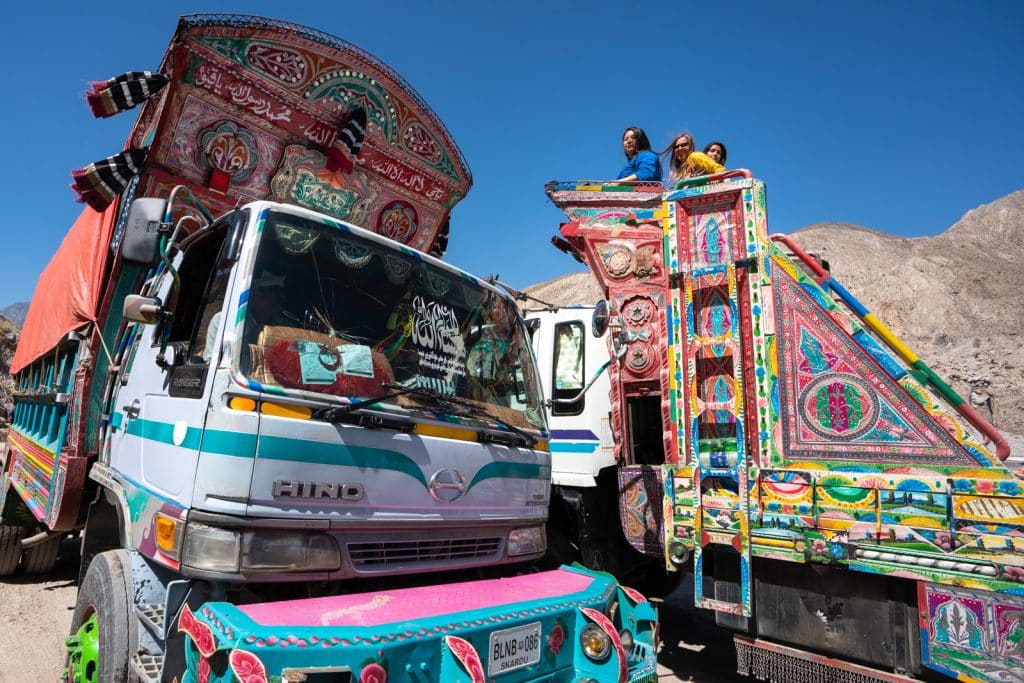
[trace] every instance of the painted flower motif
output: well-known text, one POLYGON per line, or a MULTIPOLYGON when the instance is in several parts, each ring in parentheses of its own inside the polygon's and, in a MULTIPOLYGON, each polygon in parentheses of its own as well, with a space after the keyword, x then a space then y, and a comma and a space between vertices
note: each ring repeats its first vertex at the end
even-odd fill
POLYGON ((824 540, 820 539, 816 539, 812 541, 811 547, 814 554, 821 555, 825 555, 827 551, 828 546, 824 540))
POLYGON ((935 543, 941 548, 945 550, 949 550, 952 546, 952 541, 951 534, 947 532, 937 532, 935 538, 935 543))
POLYGON ((844 559, 846 552, 844 546, 839 543, 831 543, 829 546, 829 554, 835 559, 844 559))
POLYGON ((387 679, 387 672, 379 663, 372 663, 367 665, 361 670, 359 681, 361 683, 386 683, 387 679))
POLYGON ((654 247, 645 247, 637 250, 636 257, 637 271, 637 275, 641 277, 649 275, 657 274, 659 267, 660 256, 656 251, 654 247))
POLYGON ((179 619, 178 630, 186 634, 192 639, 200 653, 205 657, 211 656, 215 650, 215 639, 211 628, 206 624, 197 620, 186 604, 183 609, 179 619))
POLYGON ((550 652, 557 655, 563 647, 565 636, 563 628, 560 624, 556 624, 547 639, 547 647, 550 652))
POLYGON ((251 653, 243 650, 232 650, 229 659, 230 666, 240 683, 269 683, 265 667, 259 659, 251 653))
POLYGON ((1019 582, 1024 582, 1024 568, 1016 566, 1007 565, 1002 567, 1003 573, 1006 578, 1019 582))
POLYGON ((470 676, 471 683, 485 683, 485 677, 481 661, 479 655, 469 642, 456 636, 446 636, 445 639, 446 644, 453 654, 470 676))
POLYGON ((994 486, 992 481, 986 480, 980 480, 976 482, 975 487, 976 492, 982 494, 990 494, 994 493, 994 486))
MULTIPOLYGON (((1021 487, 1018 482, 1010 480, 1004 480, 999 483, 999 492, 1002 494, 1015 496, 1021 494, 1021 487)), ((1017 476, 1021 476, 1024 475, 1024 468, 1022 468, 1018 471, 1017 476)))
POLYGON ((199 683, 208 683, 211 671, 210 664, 206 657, 200 657, 198 664, 197 679, 199 683))

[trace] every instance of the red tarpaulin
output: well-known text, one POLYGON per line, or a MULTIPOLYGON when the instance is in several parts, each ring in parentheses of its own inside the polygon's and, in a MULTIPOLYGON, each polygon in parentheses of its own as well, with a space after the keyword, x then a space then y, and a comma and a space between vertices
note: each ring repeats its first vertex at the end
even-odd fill
POLYGON ((10 369, 11 374, 19 372, 52 349, 67 333, 95 320, 109 253, 111 234, 117 213, 117 201, 101 213, 87 207, 72 226, 58 250, 38 280, 10 369))

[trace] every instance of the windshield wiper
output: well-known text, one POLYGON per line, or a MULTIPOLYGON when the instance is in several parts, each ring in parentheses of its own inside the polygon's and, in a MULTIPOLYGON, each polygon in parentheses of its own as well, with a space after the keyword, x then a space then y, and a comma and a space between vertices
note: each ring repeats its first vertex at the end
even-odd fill
MULTIPOLYGON (((537 438, 521 428, 497 419, 484 409, 462 398, 444 395, 437 391, 426 387, 404 385, 392 383, 382 383, 381 387, 394 390, 387 394, 320 411, 316 417, 329 422, 352 422, 350 416, 353 412, 402 395, 411 395, 432 400, 439 408, 450 414, 463 417, 478 417, 485 418, 516 437, 513 441, 496 434, 485 432, 479 433, 479 440, 483 443, 499 443, 505 445, 524 445, 529 448, 534 448, 537 443, 537 438)), ((382 419, 356 421, 360 426, 394 428, 399 428, 382 419)), ((410 423, 402 422, 403 428, 410 423)))
MULTIPOLYGON (((520 428, 496 418, 485 409, 463 398, 452 396, 447 396, 429 388, 419 387, 402 387, 407 391, 401 392, 430 398, 445 406, 453 415, 485 418, 485 419, 494 423, 502 429, 519 437, 512 441, 495 434, 484 432, 479 433, 479 440, 483 443, 500 443, 506 445, 519 445, 520 440, 529 448, 535 447, 537 443, 537 438, 520 428), (450 410, 452 405, 466 409, 463 411, 450 410)), ((401 387, 396 384, 388 384, 387 387, 401 387)))
POLYGON ((339 421, 343 417, 353 412, 405 394, 429 391, 418 387, 405 387, 400 385, 382 382, 381 387, 398 390, 380 396, 357 401, 341 406, 322 410, 316 415, 317 419, 333 422, 339 421))

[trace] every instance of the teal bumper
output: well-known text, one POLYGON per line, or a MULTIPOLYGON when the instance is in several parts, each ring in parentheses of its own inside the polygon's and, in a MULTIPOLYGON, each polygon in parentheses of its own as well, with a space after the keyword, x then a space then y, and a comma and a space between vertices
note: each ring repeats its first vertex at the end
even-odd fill
POLYGON ((585 681, 633 683, 656 682, 656 609, 637 592, 619 586, 612 577, 579 568, 564 567, 554 571, 518 577, 254 605, 207 603, 193 613, 186 609, 179 617, 178 629, 186 634, 186 682, 229 682, 255 683, 294 680, 371 683, 398 681, 459 683, 484 681, 574 683, 585 681), (609 654, 599 661, 591 660, 580 647, 580 633, 589 623, 598 626, 612 642, 609 654))

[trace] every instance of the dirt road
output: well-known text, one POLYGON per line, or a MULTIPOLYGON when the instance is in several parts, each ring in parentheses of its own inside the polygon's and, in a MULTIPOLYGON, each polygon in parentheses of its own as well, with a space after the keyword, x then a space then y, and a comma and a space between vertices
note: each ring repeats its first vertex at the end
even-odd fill
MULTIPOLYGON (((66 542, 56 569, 47 577, 30 577, 19 575, 0 580, 0 683, 54 682, 62 679, 65 639, 69 629, 76 593, 77 559, 74 542, 66 542)), ((718 629, 709 615, 686 608, 690 596, 683 589, 671 595, 663 606, 661 614, 663 646, 659 658, 659 682, 690 681, 704 683, 721 683, 750 680, 735 676, 735 656, 728 632, 718 629)))
POLYGON ((50 682, 60 680, 63 669, 64 640, 69 630, 75 598, 78 561, 75 542, 66 542, 55 570, 45 577, 26 576, 19 574, 0 580, 0 683, 50 682))

